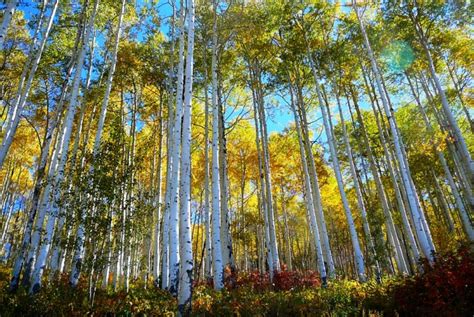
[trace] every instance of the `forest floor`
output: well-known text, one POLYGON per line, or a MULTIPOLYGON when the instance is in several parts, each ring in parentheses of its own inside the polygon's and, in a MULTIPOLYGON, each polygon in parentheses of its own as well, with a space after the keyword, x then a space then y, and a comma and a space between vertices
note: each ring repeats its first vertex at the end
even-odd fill
MULTIPOLYGON (((412 277, 384 278, 379 284, 372 280, 365 283, 349 280, 331 280, 325 288, 321 286, 318 276, 313 272, 295 272, 285 271, 277 274, 271 284, 267 276, 256 273, 241 273, 227 277, 226 288, 218 293, 206 284, 196 284, 193 293, 193 315, 200 316, 383 316, 472 316, 474 312, 474 253, 466 246, 456 251, 437 256, 436 263, 432 266, 423 263, 423 272, 412 277)), ((31 297, 23 288, 13 294, 8 292, 8 286, 11 270, 4 266, 0 268, 0 316, 83 316, 88 315, 153 316, 174 315, 177 306, 176 301, 168 292, 153 287, 151 283, 145 290, 143 282, 132 283, 129 292, 97 289, 93 301, 90 300, 87 276, 83 278, 78 287, 73 290, 68 284, 67 274, 45 285, 37 295, 31 297)))

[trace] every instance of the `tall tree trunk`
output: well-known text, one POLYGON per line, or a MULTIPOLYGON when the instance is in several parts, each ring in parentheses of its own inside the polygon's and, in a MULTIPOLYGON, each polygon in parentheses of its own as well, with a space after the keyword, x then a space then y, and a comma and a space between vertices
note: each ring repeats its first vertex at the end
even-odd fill
POLYGON ((229 182, 227 170, 227 150, 224 111, 221 96, 221 87, 218 83, 218 101, 217 99, 219 114, 219 165, 220 177, 221 193, 220 191, 221 199, 221 237, 224 268, 228 265, 232 268, 235 266, 235 261, 233 255, 231 232, 229 216, 229 182))
POLYGON ((407 265, 401 247, 400 242, 396 234, 395 226, 393 220, 385 190, 378 171, 376 167, 375 161, 369 142, 365 126, 357 101, 354 90, 351 88, 351 93, 353 100, 353 102, 357 115, 358 122, 362 131, 362 142, 368 159, 371 172, 375 182, 378 195, 382 208, 387 232, 387 236, 391 247, 394 249, 398 270, 403 273, 409 274, 407 265))
POLYGON ((298 106, 297 111, 300 115, 301 128, 303 140, 303 144, 305 148, 307 164, 309 163, 308 169, 312 188, 311 191, 313 198, 314 209, 316 213, 317 223, 322 241, 323 251, 328 269, 328 275, 331 279, 336 277, 335 266, 330 243, 325 219, 323 209, 318 177, 313 153, 311 143, 309 139, 308 125, 306 111, 301 89, 297 87, 297 102, 298 106))
MULTIPOLYGON (((209 180, 210 176, 209 163, 209 108, 208 91, 208 87, 206 84, 204 93, 205 93, 205 127, 204 136, 205 147, 204 149, 205 161, 204 190, 204 211, 205 233, 205 251, 204 274, 206 280, 211 280, 212 262, 211 258, 212 254, 212 247, 211 226, 210 203, 210 187, 209 180)), ((207 84, 208 78, 206 59, 206 56, 204 54, 205 73, 206 82, 207 84)))
POLYGON ((219 290, 224 287, 224 266, 222 253, 221 228, 221 206, 220 183, 219 160, 219 113, 217 96, 218 98, 217 65, 217 5, 216 0, 213 0, 213 24, 212 47, 211 78, 212 77, 212 124, 212 242, 213 252, 212 256, 213 264, 213 273, 214 289, 219 290))
POLYGON ((4 50, 3 49, 4 43, 7 33, 8 28, 10 24, 12 18, 16 9, 17 3, 18 0, 9 0, 6 7, 4 12, 3 13, 3 17, 2 22, 0 26, 0 51, 4 50))
POLYGON ((181 154, 180 147, 181 141, 183 101, 184 69, 185 24, 184 17, 185 15, 183 1, 181 1, 180 12, 180 34, 179 43, 177 89, 175 116, 173 127, 173 135, 171 141, 171 148, 169 152, 172 156, 172 161, 170 191, 169 201, 167 201, 169 208, 169 290, 171 294, 178 295, 178 284, 179 278, 178 273, 180 264, 179 251, 179 186, 180 170, 181 154))
POLYGON ((156 213, 154 226, 153 265, 153 277, 156 285, 158 285, 160 273, 160 262, 161 250, 160 246, 161 228, 161 221, 162 217, 161 214, 163 202, 162 201, 162 171, 163 149, 163 102, 162 98, 163 90, 160 93, 160 100, 158 116, 159 120, 158 151, 158 157, 156 177, 156 190, 155 194, 154 205, 156 209, 156 213))
MULTIPOLYGON (((174 0, 171 2, 172 10, 172 18, 170 34, 171 42, 170 57, 170 61, 167 79, 168 100, 167 141, 167 158, 166 162, 167 166, 166 173, 166 182, 164 212, 163 216, 162 239, 161 288, 164 289, 168 289, 169 285, 169 252, 170 230, 170 210, 172 174, 173 164, 172 155, 173 151, 174 121, 175 114, 173 110, 173 105, 174 101, 173 94, 173 86, 172 79, 174 76, 174 61, 175 39, 175 17, 176 13, 174 0)), ((176 99, 177 101, 179 95, 177 93, 176 99)))
MULTIPOLYGON (((53 139, 53 135, 57 127, 60 123, 68 89, 69 81, 71 75, 75 64, 76 57, 74 53, 66 71, 66 77, 62 86, 57 108, 52 120, 49 123, 42 143, 41 152, 38 165, 36 172, 35 186, 34 187, 29 210, 27 222, 20 249, 19 251, 13 267, 12 278, 10 284, 10 290, 13 291, 18 287, 19 280, 22 268, 27 255, 28 248, 31 242, 34 223, 39 206, 42 190, 45 185, 44 182, 44 178, 46 175, 46 169, 51 143, 53 139)), ((81 37, 78 33, 78 39, 81 37)))
MULTIPOLYGON (((452 193, 455 199, 456 206, 457 206, 464 230, 467 236, 470 241, 474 241, 474 229, 470 220, 468 212, 455 183, 451 172, 449 168, 445 157, 443 153, 437 147, 434 141, 433 137, 431 137, 430 142, 441 164, 452 193)), ((423 120, 427 128, 430 133, 430 135, 434 135, 434 130, 422 105, 420 101, 419 96, 416 92, 411 80, 406 72, 406 77, 413 95, 414 96, 419 109, 422 115, 423 120)))
POLYGON ((193 72, 194 32, 194 25, 195 13, 194 0, 187 0, 187 16, 188 20, 186 69, 185 78, 186 78, 184 96, 183 126, 182 141, 182 155, 181 170, 180 193, 180 259, 178 303, 178 313, 182 316, 189 316, 191 312, 192 277, 193 269, 193 251, 191 237, 191 121, 192 103, 193 72))
POLYGON ((262 188, 265 194, 265 206, 264 211, 266 214, 268 221, 267 226, 269 233, 269 253, 271 256, 269 266, 271 267, 270 274, 272 278, 272 272, 277 272, 280 270, 280 266, 276 236, 274 216, 274 211, 270 167, 270 161, 268 143, 268 137, 263 94, 261 79, 261 71, 257 62, 250 66, 253 73, 254 89, 254 93, 253 97, 255 98, 254 105, 256 114, 258 118, 256 124, 258 125, 261 136, 262 150, 262 156, 261 160, 263 171, 263 178, 264 182, 262 188))

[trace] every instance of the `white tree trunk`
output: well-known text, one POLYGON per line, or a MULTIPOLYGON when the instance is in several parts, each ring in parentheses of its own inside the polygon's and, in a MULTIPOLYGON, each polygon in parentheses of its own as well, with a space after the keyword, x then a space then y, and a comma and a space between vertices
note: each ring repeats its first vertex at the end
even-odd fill
POLYGON ((224 112, 220 94, 220 88, 218 85, 218 95, 219 125, 219 165, 220 177, 221 193, 220 191, 221 199, 221 236, 223 260, 224 268, 228 265, 234 268, 235 264, 233 256, 231 233, 230 223, 229 216, 230 218, 229 201, 229 183, 227 167, 227 153, 225 131, 224 112))
POLYGON ((267 251, 266 258, 269 269, 270 277, 273 277, 273 256, 272 249, 270 246, 270 237, 268 219, 266 194, 265 189, 265 184, 264 173, 261 150, 260 143, 260 131, 258 123, 257 99, 255 96, 256 93, 252 87, 253 99, 254 117, 254 121, 256 133, 256 144, 257 152, 259 177, 259 181, 257 181, 257 190, 259 202, 258 206, 258 210, 263 213, 264 227, 264 236, 261 237, 261 247, 259 255, 261 255, 261 261, 260 266, 262 275, 265 271, 265 264, 264 266, 265 258, 265 246, 267 251))
POLYGON ((328 269, 328 277, 332 278, 336 278, 335 266, 328 235, 327 228, 322 205, 322 201, 319 186, 319 181, 317 173, 313 154, 310 141, 309 139, 308 126, 304 104, 299 103, 299 109, 301 116, 301 125, 302 135, 306 152, 307 163, 309 163, 309 174, 312 187, 311 192, 313 195, 313 199, 314 209, 316 213, 317 223, 322 241, 323 251, 328 269))
POLYGON ((174 39, 175 35, 175 2, 171 1, 172 11, 172 18, 170 34, 171 42, 169 71, 167 81, 168 99, 167 142, 167 156, 166 163, 167 167, 165 176, 166 180, 165 197, 164 201, 163 226, 161 232, 162 240, 161 273, 161 289, 168 289, 169 285, 169 227, 170 211, 172 167, 173 168, 171 155, 173 147, 173 143, 172 139, 174 127, 173 105, 174 101, 173 94, 173 86, 172 79, 174 72, 174 57, 175 43, 174 39))
MULTIPOLYGON (((468 212, 459 192, 451 172, 449 168, 443 152, 439 151, 434 142, 433 138, 431 138, 431 142, 441 164, 452 193, 455 199, 456 205, 458 209, 462 224, 467 237, 470 241, 474 241, 474 229, 470 220, 468 212)), ((434 130, 422 105, 410 79, 407 73, 406 76, 413 95, 414 96, 423 119, 428 131, 432 134, 434 130)))
POLYGON ((10 221, 13 211, 15 203, 16 197, 13 193, 11 196, 11 197, 8 210, 7 215, 5 222, 0 240, 0 251, 2 247, 3 247, 6 235, 8 231, 10 221))
POLYGON ((180 260, 178 302, 178 313, 182 316, 188 316, 191 311, 192 276, 193 270, 193 259, 191 231, 191 124, 192 102, 193 71, 194 31, 194 17, 195 13, 194 0, 187 0, 188 36, 187 46, 186 69, 185 76, 186 80, 185 85, 184 107, 183 116, 182 151, 180 194, 180 260))
MULTIPOLYGON (((385 128, 385 124, 381 119, 377 110, 378 106, 375 90, 373 92, 374 96, 373 100, 370 88, 372 87, 367 80, 364 69, 362 68, 363 75, 368 94, 371 100, 371 104, 379 134, 378 135, 386 158, 386 162, 392 183, 399 210, 401 215, 405 233, 408 238, 408 240, 415 262, 419 259, 420 255, 418 246, 408 217, 406 205, 406 195, 404 190, 399 186, 403 186, 403 182, 399 185, 399 172, 392 162, 396 160, 392 156, 393 151, 390 151, 387 145, 389 143, 387 140, 389 136, 385 128)), ((354 91, 352 90, 354 101, 356 103, 354 91)), ((408 270, 408 261, 406 261, 407 268, 408 270)), ((358 111, 358 106, 356 105, 358 111)))
POLYGON ((4 43, 10 23, 16 9, 17 4, 17 0, 9 0, 7 4, 7 6, 3 14, 3 17, 2 22, 0 26, 0 51, 4 49, 3 48, 4 43))
POLYGON ((179 207, 179 188, 180 168, 181 154, 180 147, 181 141, 183 97, 182 94, 183 90, 184 72, 184 43, 185 37, 184 8, 182 0, 180 10, 180 28, 179 51, 178 57, 179 59, 178 68, 176 104, 173 135, 171 141, 171 148, 169 152, 172 156, 172 162, 170 190, 169 205, 169 290, 172 295, 177 295, 178 291, 178 284, 179 278, 178 274, 179 268, 179 215, 178 211, 179 207))
POLYGON ((222 256, 221 229, 221 206, 219 160, 219 113, 217 101, 217 90, 218 88, 217 79, 217 5, 216 0, 213 0, 214 20, 213 24, 212 53, 211 71, 212 81, 212 152, 212 247, 213 273, 214 289, 219 290, 224 287, 224 265, 222 256))
POLYGON ((266 203, 268 219, 269 238, 270 238, 269 244, 271 249, 272 256, 272 260, 271 264, 274 272, 280 271, 280 263, 279 259, 275 225, 274 214, 273 197, 272 192, 270 162, 269 152, 268 145, 268 137, 266 129, 266 121, 264 111, 262 104, 258 105, 259 111, 259 118, 260 128, 262 132, 262 143, 263 161, 264 173, 266 197, 266 203))
MULTIPOLYGON (((212 264, 212 260, 211 256, 212 250, 211 222, 210 207, 210 190, 209 177, 210 173, 209 166, 209 108, 207 87, 206 85, 205 92, 205 134, 204 138, 205 146, 204 152, 205 158, 205 164, 204 193, 204 211, 205 233, 205 246, 206 252, 205 252, 204 275, 207 281, 211 278, 212 264)), ((207 69, 206 71, 206 80, 207 78, 207 69)))
POLYGON ((154 205, 156 209, 156 219, 154 231, 153 260, 153 277, 156 285, 158 285, 159 278, 160 274, 160 263, 161 249, 160 245, 161 229, 161 214, 163 202, 162 201, 162 169, 163 147, 163 117, 162 104, 160 101, 159 118, 160 116, 159 131, 159 140, 158 159, 157 174, 156 195, 154 205))

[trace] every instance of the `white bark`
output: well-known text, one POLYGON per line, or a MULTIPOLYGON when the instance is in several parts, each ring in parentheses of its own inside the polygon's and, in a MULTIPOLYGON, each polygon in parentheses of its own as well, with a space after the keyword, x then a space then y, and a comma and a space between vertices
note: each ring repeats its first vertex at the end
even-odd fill
POLYGON ((174 127, 173 104, 174 101, 173 96, 173 84, 171 79, 174 72, 174 53, 175 43, 174 39, 175 33, 175 6, 173 1, 172 3, 172 19, 170 35, 171 33, 170 66, 167 80, 168 98, 168 111, 167 134, 167 158, 166 181, 165 200, 163 217, 162 240, 161 287, 163 289, 168 289, 169 285, 169 239, 170 237, 169 232, 171 189, 173 163, 171 155, 173 147, 173 139, 172 141, 174 127))
MULTIPOLYGON (((379 132, 378 134, 386 159, 386 163, 392 182, 399 210, 404 228, 405 234, 407 236, 411 251, 412 251, 415 261, 419 260, 420 254, 419 249, 408 217, 406 205, 405 192, 400 186, 403 186, 403 182, 399 185, 399 178, 398 176, 399 172, 392 162, 396 160, 392 156, 393 151, 390 151, 387 145, 389 142, 387 141, 388 135, 384 125, 378 113, 382 111, 377 111, 378 103, 376 97, 375 88, 373 92, 374 96, 372 100, 372 96, 369 84, 365 75, 365 70, 362 68, 364 80, 371 102, 372 109, 374 114, 377 127, 379 132)), ((407 268, 408 270, 408 261, 406 261, 407 268)), ((356 96, 353 93, 353 98, 356 96)), ((356 102, 355 98, 354 103, 356 102)))
POLYGON ((396 231, 385 190, 378 171, 375 165, 375 160, 372 153, 364 123, 355 95, 353 95, 355 109, 356 109, 358 119, 362 132, 362 140, 368 157, 370 169, 375 182, 376 188, 384 215, 384 219, 387 233, 387 237, 391 246, 394 250, 396 263, 399 271, 408 274, 409 272, 401 247, 400 242, 396 235, 396 231))
POLYGON ((178 282, 179 278, 178 274, 179 268, 179 215, 178 211, 179 207, 179 186, 180 170, 181 152, 180 150, 181 138, 183 98, 182 94, 183 90, 184 72, 184 42, 185 38, 184 21, 184 7, 182 0, 180 11, 180 28, 179 51, 178 57, 179 59, 178 68, 176 105, 175 114, 173 135, 171 141, 171 148, 169 152, 172 156, 172 164, 170 190, 170 195, 168 203, 169 205, 169 290, 173 295, 177 295, 178 291, 178 282))
POLYGON ((8 231, 9 226, 15 203, 16 197, 14 194, 10 194, 11 198, 9 203, 7 215, 0 240, 0 248, 3 247, 6 235, 8 231))
POLYGON ((259 202, 258 207, 259 211, 263 212, 264 224, 264 236, 261 237, 262 244, 259 255, 261 255, 261 273, 265 273, 265 254, 264 252, 265 246, 267 251, 266 258, 269 269, 270 277, 273 278, 273 256, 272 249, 270 246, 270 236, 269 229, 267 208, 266 193, 264 188, 265 184, 264 173, 261 150, 260 143, 260 135, 258 122, 257 101, 256 92, 252 88, 253 97, 254 119, 255 128, 256 132, 256 143, 258 163, 259 179, 259 183, 257 180, 257 190, 259 202))
POLYGON ((322 241, 323 251, 328 269, 328 276, 334 279, 336 275, 334 261, 329 240, 326 223, 323 210, 318 176, 316 171, 316 167, 308 133, 308 125, 306 115, 306 111, 303 104, 300 101, 299 105, 299 109, 301 116, 301 125, 302 135, 306 152, 307 163, 309 163, 309 174, 312 187, 311 193, 313 194, 313 200, 314 208, 316 213, 317 223, 322 241))
POLYGON ((4 49, 3 48, 4 43, 10 23, 16 9, 17 4, 17 0, 9 0, 7 4, 7 6, 3 14, 3 17, 2 22, 0 26, 0 51, 4 49))
POLYGON ((216 70, 217 66, 217 7, 216 0, 214 0, 213 3, 214 14, 212 46, 212 60, 211 65, 212 87, 212 172, 212 247, 213 273, 214 289, 219 290, 224 287, 224 265, 222 255, 221 232, 221 206, 219 162, 219 114, 217 100, 217 91, 218 87, 217 82, 217 74, 216 70))
POLYGON ((161 228, 161 214, 163 202, 162 201, 162 169, 163 147, 163 118, 162 103, 160 100, 159 119, 160 120, 159 127, 159 142, 157 170, 156 193, 154 205, 156 209, 156 219, 154 231, 153 260, 153 278, 157 286, 159 281, 160 269, 160 262, 161 250, 160 246, 161 228))
POLYGON ((224 112, 220 94, 220 88, 218 85, 218 97, 219 121, 219 164, 221 193, 221 236, 223 260, 224 266, 230 265, 231 267, 235 266, 233 255, 231 233, 230 223, 229 219, 230 215, 229 205, 229 183, 227 167, 227 153, 225 131, 224 112))
MULTIPOLYGON (((474 229, 470 220, 468 212, 457 187, 452 174, 450 170, 443 152, 439 151, 434 142, 433 138, 431 138, 431 142, 441 164, 452 193, 455 199, 456 206, 458 209, 462 224, 467 237, 470 241, 474 241, 474 229)), ((406 75, 412 93, 417 103, 419 109, 422 115, 423 120, 429 132, 432 134, 434 130, 422 105, 410 79, 408 75, 406 75)))
POLYGON ((191 311, 191 298, 192 284, 193 260, 191 230, 191 123, 192 101, 193 71, 194 31, 194 17, 195 13, 194 0, 187 0, 188 35, 186 64, 185 79, 186 77, 185 88, 183 118, 182 151, 180 194, 180 260, 178 302, 178 313, 182 316, 188 316, 191 311))
POLYGON ((257 108, 258 110, 262 144, 263 160, 265 186, 266 210, 268 219, 269 239, 270 237, 269 245, 271 250, 272 258, 271 266, 275 272, 280 271, 280 264, 276 236, 273 201, 270 166, 270 159, 268 145, 268 138, 265 114, 265 110, 263 108, 263 96, 259 96, 259 92, 257 92, 258 100, 261 102, 257 102, 257 108))
MULTIPOLYGON (((205 143, 205 161, 204 198, 204 209, 205 235, 205 246, 206 250, 205 254, 204 273, 205 277, 207 280, 211 278, 212 262, 211 254, 212 252, 212 247, 211 226, 210 203, 209 177, 210 173, 209 166, 209 109, 208 98, 207 85, 205 91, 205 137, 204 135, 205 143)), ((207 66, 206 68, 206 80, 207 78, 207 66)))

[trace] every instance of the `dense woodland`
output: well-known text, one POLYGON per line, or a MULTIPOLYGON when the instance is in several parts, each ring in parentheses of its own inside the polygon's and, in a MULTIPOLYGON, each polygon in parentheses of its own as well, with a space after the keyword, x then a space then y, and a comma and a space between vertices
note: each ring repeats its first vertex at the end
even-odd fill
MULTIPOLYGON (((452 314, 474 313, 457 296, 474 299, 472 243, 474 200, 473 4, 468 1, 372 1, 184 0, 152 1, 140 0, 1 0, 0 53, 0 217, 1 305, 6 312, 15 295, 33 303, 53 301, 46 294, 60 288, 66 298, 83 297, 90 312, 104 296, 127 296, 141 288, 163 297, 149 305, 184 315, 197 313, 223 316, 261 305, 249 300, 241 305, 232 295, 248 283, 271 294, 281 288, 291 300, 297 289, 319 289, 321 305, 335 299, 338 287, 384 288, 388 280, 411 281, 436 275, 442 280, 431 288, 453 285, 452 279, 437 275, 443 268, 461 284, 455 299, 447 304, 461 307, 452 314), (211 307, 211 297, 223 306, 232 304, 227 312, 211 307)), ((246 315, 271 315, 276 301, 266 310, 242 313, 246 315)), ((314 309, 299 314, 317 314, 314 309)))

